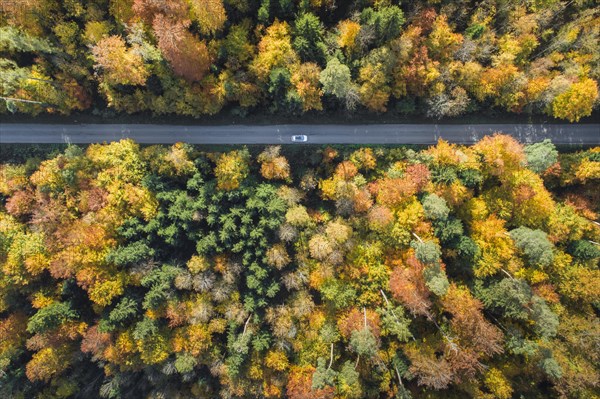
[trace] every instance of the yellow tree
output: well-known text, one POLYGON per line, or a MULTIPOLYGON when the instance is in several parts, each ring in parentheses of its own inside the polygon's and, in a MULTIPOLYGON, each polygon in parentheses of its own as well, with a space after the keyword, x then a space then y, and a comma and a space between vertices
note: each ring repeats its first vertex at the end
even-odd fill
POLYGON ((512 396, 513 390, 509 382, 504 375, 499 369, 495 368, 491 368, 486 372, 484 381, 487 388, 491 391, 495 398, 502 399, 510 399, 512 396))
POLYGON ((242 150, 240 151, 232 151, 228 153, 221 154, 217 161, 215 169, 215 175, 217 179, 217 188, 226 191, 230 191, 238 188, 243 180, 247 177, 249 172, 248 157, 249 157, 247 151, 242 150))
POLYGON ((475 275, 479 277, 484 277, 493 275, 502 269, 508 266, 515 252, 513 242, 504 227, 505 221, 493 215, 483 220, 478 220, 473 222, 471 227, 472 233, 472 238, 479 247, 481 251, 481 256, 475 266, 475 275))
POLYGON ((280 155, 281 146, 269 146, 256 158, 261 164, 261 174, 265 179, 272 180, 277 179, 288 180, 290 175, 290 167, 286 158, 280 155))
POLYGON ((360 24, 354 21, 350 20, 342 20, 338 25, 339 36, 338 39, 338 44, 345 52, 349 56, 353 54, 357 47, 356 39, 361 28, 360 24))
POLYGON ((308 111, 312 109, 317 110, 322 110, 323 108, 321 101, 321 97, 323 93, 321 89, 319 80, 321 71, 318 65, 314 63, 303 63, 292 73, 291 81, 302 100, 303 108, 304 111, 308 111))
POLYGON ((26 366, 26 375, 30 381, 42 381, 47 382, 51 380, 53 376, 62 372, 68 368, 70 364, 71 352, 70 348, 66 345, 57 348, 50 346, 42 349, 34 354, 26 366))
POLYGON ((266 31, 266 33, 261 39, 258 45, 258 54, 253 60, 250 65, 250 70, 258 77, 259 81, 266 82, 272 69, 279 67, 289 67, 299 62, 299 58, 293 49, 291 39, 291 30, 287 22, 280 22, 276 20, 266 31))
POLYGON ((391 91, 385 74, 383 71, 383 67, 380 63, 373 65, 370 63, 360 69, 359 76, 359 81, 361 85, 359 89, 359 94, 361 102, 370 110, 378 112, 384 112, 388 109, 386 107, 391 91))
POLYGON ((370 170, 375 169, 377 160, 371 148, 362 148, 355 151, 350 155, 350 161, 359 169, 370 170))
POLYGON ((502 64, 490 68, 483 71, 480 76, 480 81, 475 87, 474 95, 481 101, 491 97, 493 98, 496 105, 501 106, 508 110, 511 110, 519 107, 525 94, 517 90, 517 83, 522 74, 517 67, 512 64, 502 64))
POLYGON ((515 139, 510 136, 497 133, 492 136, 485 137, 472 147, 475 153, 481 157, 481 164, 482 170, 485 174, 502 178, 509 175, 510 172, 519 169, 526 159, 522 145, 518 143, 515 139))
POLYGON ((224 24, 227 20, 227 16, 223 4, 223 0, 189 0, 190 4, 191 12, 193 19, 197 21, 201 32, 206 35, 210 34, 214 34, 221 30, 224 24))
POLYGON ((508 200, 511 205, 512 222, 516 225, 526 225, 532 227, 541 227, 546 224, 548 219, 554 210, 555 204, 549 191, 547 190, 541 177, 529 169, 523 169, 510 175, 504 185, 508 192, 508 200))
POLYGON ((591 115, 593 107, 598 98, 598 83, 594 80, 586 77, 577 82, 572 84, 567 91, 558 95, 551 103, 551 115, 557 118, 566 119, 572 122, 577 122, 583 117, 591 115))
POLYGON ((92 48, 92 54, 96 63, 95 67, 98 70, 103 81, 109 84, 121 84, 144 85, 149 73, 145 67, 141 55, 132 48, 128 49, 123 39, 119 36, 110 36, 99 41, 92 48))
POLYGON ((462 43, 463 39, 462 35, 453 32, 447 22, 447 18, 444 14, 437 17, 432 26, 432 30, 427 39, 427 44, 430 53, 436 60, 444 61, 450 58, 455 51, 459 48, 462 43))

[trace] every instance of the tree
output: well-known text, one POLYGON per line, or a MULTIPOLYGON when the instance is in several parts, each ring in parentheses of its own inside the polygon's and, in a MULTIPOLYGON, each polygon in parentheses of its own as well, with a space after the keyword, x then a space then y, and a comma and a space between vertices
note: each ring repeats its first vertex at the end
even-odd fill
POLYGON ((563 374, 562 368, 560 366, 553 357, 544 357, 540 362, 540 367, 544 372, 549 377, 553 379, 560 379, 563 374))
POLYGON ((323 64, 325 60, 326 47, 323 41, 323 36, 324 30, 321 22, 317 16, 311 13, 303 13, 297 17, 294 26, 294 38, 293 45, 295 50, 303 62, 315 62, 318 64, 323 64))
POLYGON ((513 137, 505 135, 496 134, 492 136, 486 136, 473 147, 476 153, 480 154, 482 158, 482 168, 484 172, 494 176, 508 176, 510 172, 518 169, 525 159, 525 155, 522 147, 513 137))
POLYGON ((528 166, 535 172, 539 174, 545 171, 551 166, 557 162, 558 158, 558 153, 555 147, 549 139, 546 139, 541 142, 529 145, 525 147, 525 151, 528 166))
POLYGON ((450 365, 444 358, 438 359, 428 345, 422 351, 413 346, 409 346, 405 352, 411 363, 409 371, 417 376, 418 385, 424 385, 435 390, 445 389, 451 383, 453 375, 450 365))
MULTIPOLYGON (((149 25, 153 23, 155 17, 159 16, 169 17, 175 20, 180 19, 186 19, 188 12, 188 3, 183 0, 175 0, 171 1, 161 0, 133 0, 132 10, 135 14, 143 19, 149 25)), ((115 4, 113 9, 119 8, 120 9, 127 8, 127 5, 121 4, 115 4)))
POLYGON ((445 310, 452 314, 452 318, 450 323, 453 333, 460 338, 460 345, 466 348, 472 349, 480 356, 490 357, 503 351, 502 344, 503 335, 499 328, 487 321, 482 313, 483 305, 479 300, 473 297, 468 289, 451 284, 447 292, 442 301, 445 310))
POLYGON ((340 99, 345 99, 352 87, 352 83, 350 69, 336 58, 333 58, 328 61, 326 68, 320 73, 320 81, 323 86, 323 91, 327 94, 331 94, 340 99))
POLYGON ((448 217, 450 211, 446 203, 446 201, 435 194, 429 194, 424 197, 423 203, 423 207, 426 217, 433 220, 438 221, 445 221, 448 217))
POLYGON ((532 312, 531 316, 535 324, 534 330, 538 335, 544 339, 548 339, 553 337, 557 334, 559 322, 558 316, 551 310, 542 298, 535 296, 532 299, 532 312))
POLYGON ((227 60, 225 64, 228 69, 233 70, 241 69, 246 66, 248 62, 252 59, 255 53, 255 46, 250 42, 248 37, 250 32, 250 25, 243 23, 241 24, 231 26, 228 33, 223 42, 222 49, 227 60))
POLYGON ((408 268, 401 262, 393 271, 389 283, 391 292, 395 298, 402 302, 413 314, 418 315, 429 316, 431 303, 429 299, 429 293, 423 275, 424 265, 415 258, 411 257, 406 261, 408 268))
POLYGON ((548 267, 552 262, 554 258, 553 247, 548 239, 547 234, 540 230, 532 230, 525 227, 520 227, 509 232, 511 237, 515 242, 517 247, 526 255, 531 263, 543 267, 548 267))
POLYGON ((327 392, 328 388, 333 388, 335 385, 335 380, 338 373, 330 368, 325 366, 326 362, 325 358, 319 358, 317 367, 313 375, 312 380, 312 390, 315 391, 327 392))
POLYGON ((351 56, 357 49, 357 37, 359 33, 361 28, 360 24, 354 21, 350 20, 344 20, 340 21, 337 28, 339 32, 338 44, 345 52, 347 56, 351 56))
POLYGON ((428 99, 427 102, 428 106, 427 115, 439 119, 446 117, 458 116, 462 114, 467 110, 470 100, 465 90, 460 87, 455 87, 449 94, 443 93, 438 94, 428 99))
POLYGON ((362 397, 362 389, 360 383, 359 377, 359 373, 355 369, 351 362, 346 361, 342 367, 337 377, 337 382, 336 389, 339 395, 343 398, 352 399, 356 399, 362 397))
POLYGON ((280 244, 276 244, 270 248, 267 252, 266 257, 267 255, 267 263, 277 268, 277 269, 281 269, 290 263, 290 259, 288 254, 284 246, 280 244))
POLYGON ((423 273, 427 287, 435 294, 439 296, 442 296, 446 294, 449 284, 449 282, 444 270, 443 270, 439 264, 431 265, 424 269, 423 273))
POLYGON ((481 291, 480 298, 487 308, 494 308, 501 309, 506 317, 518 319, 526 319, 528 315, 528 310, 526 307, 531 299, 532 295, 531 289, 525 281, 509 278, 505 278, 500 281, 495 283, 481 291))
POLYGON ((394 5, 394 6, 381 7, 376 10, 369 8, 363 10, 360 16, 361 25, 372 28, 374 31, 376 39, 375 41, 378 46, 398 36, 401 28, 404 22, 404 16, 402 11, 399 7, 394 5))
POLYGON ((353 331, 351 336, 350 343, 351 347, 358 356, 366 357, 368 359, 372 357, 377 353, 378 347, 377 342, 375 338, 369 329, 366 326, 365 328, 358 330, 353 331))
POLYGON ((512 396, 513 390, 509 382, 500 370, 496 368, 492 368, 485 374, 485 383, 488 388, 495 396, 500 399, 510 399, 512 396))
POLYGON ((136 52, 134 48, 127 49, 125 42, 120 36, 111 36, 98 41, 92 48, 92 53, 96 62, 96 66, 101 72, 102 79, 107 83, 112 85, 121 84, 144 85, 149 74, 144 65, 142 57, 136 52))
POLYGON ((291 81, 302 101, 303 111, 316 110, 322 110, 323 108, 321 101, 321 97, 323 93, 319 86, 320 73, 321 71, 317 64, 313 63, 302 63, 292 75, 291 81))
POLYGON ((491 285, 479 291, 480 298, 486 307, 498 310, 500 310, 503 316, 517 320, 529 321, 533 324, 535 333, 542 338, 550 338, 556 335, 557 329, 559 322, 558 316, 551 310, 543 299, 533 294, 531 288, 525 281, 512 278, 506 278, 498 282, 491 285))
MULTIPOLYGON (((51 44, 51 43, 44 39, 37 37, 17 28, 14 26, 4 26, 0 28, 0 48, 2 51, 15 52, 21 52, 25 53, 29 52, 52 53, 56 51, 51 44)), ((8 3, 3 11, 8 9, 14 5, 8 3)))
MULTIPOLYGON (((290 399, 310 399, 314 398, 319 399, 325 399, 332 398, 334 393, 334 387, 325 383, 332 379, 324 376, 323 381, 320 381, 320 376, 315 377, 317 381, 316 386, 324 386, 324 388, 316 389, 313 387, 314 375, 316 371, 315 367, 309 366, 303 367, 294 367, 290 372, 290 377, 286 389, 286 393, 290 399)), ((323 368, 324 366, 324 358, 323 360, 323 368)))
POLYGON ((355 164, 358 169, 366 170, 370 170, 374 169, 377 165, 377 159, 372 149, 370 148, 363 148, 353 152, 350 156, 350 161, 355 164))
POLYGON ((410 201, 415 193, 416 195, 417 188, 414 182, 407 176, 403 178, 387 178, 381 179, 374 183, 371 187, 375 194, 378 205, 379 204, 387 206, 391 208, 397 208, 402 204, 410 201))
POLYGON ((453 33, 447 22, 447 17, 444 15, 440 15, 435 20, 432 26, 432 29, 427 39, 427 44, 430 54, 436 59, 442 61, 448 60, 458 49, 462 43, 463 39, 462 35, 457 33, 453 33))
POLYGON ((490 276, 496 273, 509 263, 514 252, 513 242, 504 228, 505 222, 493 215, 484 220, 473 222, 471 227, 473 239, 475 243, 481 251, 481 256, 475 266, 474 271, 476 276, 481 277, 490 276))
POLYGON ((44 307, 36 312, 29 320, 27 327, 27 331, 33 334, 42 333, 48 330, 55 329, 67 321, 76 319, 78 315, 71 307, 70 303, 60 302, 56 302, 44 307))
POLYGON ((441 248, 435 242, 429 241, 421 242, 423 241, 412 241, 411 245, 415 250, 415 255, 417 259, 421 262, 425 264, 438 264, 441 256, 441 248))
POLYGON ((583 117, 591 115, 594 104, 598 98, 598 85, 595 80, 588 78, 584 78, 577 82, 572 84, 565 92, 555 97, 551 104, 551 115, 557 118, 566 119, 572 122, 577 122, 583 117))
POLYGON ((217 161, 214 173, 217 179, 217 188, 221 190, 229 191, 237 189, 241 183, 247 176, 249 172, 248 161, 248 155, 247 151, 232 151, 228 153, 221 154, 217 161))
POLYGON ((309 247, 311 256, 316 259, 320 260, 324 260, 333 252, 333 248, 330 241, 323 235, 317 234, 312 237, 309 242, 309 247))
POLYGON ((298 56, 292 47, 291 38, 291 30, 289 26, 286 22, 275 21, 272 25, 268 27, 265 34, 261 39, 258 45, 258 53, 250 65, 250 69, 257 77, 260 82, 265 82, 270 75, 272 70, 276 68, 286 68, 298 63, 298 56))
POLYGON ((269 76, 268 87, 268 91, 274 101, 271 107, 271 112, 281 112, 290 114, 294 114, 300 112, 301 100, 297 92, 291 89, 291 75, 288 69, 281 67, 272 70, 269 76))
POLYGON ((125 326, 125 322, 135 317, 139 310, 138 302, 131 298, 126 297, 117 303, 117 304, 110 312, 107 319, 101 320, 97 329, 101 332, 108 332, 113 331, 117 328, 125 326))
POLYGON ((339 245, 346 243, 352 235, 352 228, 342 221, 342 220, 338 219, 329 222, 326 227, 325 232, 328 239, 339 245))
POLYGON ((187 29, 190 23, 190 20, 174 20, 159 13, 155 18, 152 25, 156 36, 158 40, 158 45, 164 56, 170 63, 175 73, 190 82, 201 80, 208 71, 211 61, 206 44, 192 35, 187 29))
POLYGON ((31 360, 27 363, 26 370, 27 378, 31 381, 37 381, 48 382, 57 374, 59 374, 69 367, 69 353, 68 348, 64 346, 56 349, 52 347, 44 348, 34 354, 31 360))
POLYGON ((370 209, 368 215, 368 219, 370 228, 376 231, 385 231, 386 227, 390 226, 394 219, 394 216, 391 210, 384 206, 376 205, 370 209))
POLYGON ((272 146, 267 148, 256 158, 261 164, 261 173, 263 177, 269 180, 278 179, 288 180, 290 173, 290 167, 287 159, 279 154, 281 146, 272 146))
POLYGON ((503 187, 504 190, 499 190, 493 194, 494 200, 490 203, 490 207, 493 211, 497 212, 501 202, 505 198, 513 205, 506 209, 507 216, 512 224, 534 227, 540 227, 544 225, 551 214, 555 204, 541 177, 530 170, 523 169, 507 175, 503 187))
POLYGON ((568 248, 569 253, 578 258, 585 261, 595 259, 600 257, 600 248, 596 245, 587 241, 583 240, 578 240, 571 242, 568 248))
POLYGON ((359 81, 361 85, 359 89, 359 94, 362 104, 364 105, 370 110, 378 112, 384 112, 387 110, 386 105, 389 99, 390 93, 389 83, 386 76, 382 65, 378 63, 374 65, 370 63, 360 69, 359 76, 359 81))
POLYGON ((311 218, 307 211, 306 207, 302 205, 298 205, 290 208, 287 212, 285 216, 286 220, 291 226, 300 227, 305 227, 309 225, 311 221, 311 218))
POLYGON ((223 0, 190 0, 190 8, 193 19, 198 22, 201 32, 206 35, 214 34, 221 30, 227 20, 227 16, 223 4, 223 0))
POLYGON ((554 243, 559 242, 579 240, 582 238, 585 231, 589 226, 589 222, 578 213, 572 205, 558 203, 548 220, 548 225, 549 239, 554 243))

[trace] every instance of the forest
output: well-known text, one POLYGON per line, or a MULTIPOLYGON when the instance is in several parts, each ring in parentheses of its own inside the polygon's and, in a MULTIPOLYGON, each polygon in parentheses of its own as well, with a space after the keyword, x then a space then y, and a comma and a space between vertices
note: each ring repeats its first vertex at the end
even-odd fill
POLYGON ((0 171, 0 398, 224 398, 351 399, 369 398, 588 399, 600 396, 600 267, 600 147, 560 153, 549 140, 526 146, 499 132, 467 148, 440 140, 435 146, 418 148, 386 146, 196 147, 186 144, 141 146, 130 140, 64 149, 18 162, 3 159, 0 171))
POLYGON ((436 119, 486 112, 543 115, 573 123, 591 114, 598 105, 598 82, 600 78, 600 7, 596 0, 338 0, 3 0, 0 7, 0 115, 18 113, 27 115, 84 113, 106 117, 131 114, 198 117, 217 114, 240 118, 265 113, 290 117, 311 116, 387 114, 400 118, 421 117, 436 119))

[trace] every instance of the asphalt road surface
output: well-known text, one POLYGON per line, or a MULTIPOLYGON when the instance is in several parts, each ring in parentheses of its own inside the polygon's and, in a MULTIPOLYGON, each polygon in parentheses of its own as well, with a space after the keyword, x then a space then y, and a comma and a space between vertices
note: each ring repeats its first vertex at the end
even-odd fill
POLYGON ((362 125, 236 125, 200 126, 134 124, 0 124, 0 143, 96 143, 116 141, 125 138, 130 138, 139 143, 165 144, 179 142, 185 142, 193 144, 291 144, 291 136, 297 134, 308 135, 308 144, 433 144, 440 138, 456 143, 468 144, 476 142, 484 136, 497 132, 509 134, 524 143, 537 142, 549 137, 555 144, 600 145, 600 124, 390 124, 362 125))

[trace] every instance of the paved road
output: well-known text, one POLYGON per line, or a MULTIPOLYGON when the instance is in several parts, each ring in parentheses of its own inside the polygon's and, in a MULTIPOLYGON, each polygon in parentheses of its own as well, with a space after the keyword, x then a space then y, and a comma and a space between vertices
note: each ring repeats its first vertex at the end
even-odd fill
POLYGON ((428 124, 331 125, 250 125, 198 126, 137 124, 122 125, 114 124, 77 124, 73 125, 47 124, 0 124, 0 143, 93 143, 131 138, 140 143, 163 143, 186 142, 194 144, 283 144, 290 143, 291 134, 305 134, 309 136, 309 143, 318 144, 332 143, 367 144, 431 144, 442 138, 455 143, 474 143, 484 136, 496 132, 503 132, 512 135, 523 143, 540 141, 549 137, 555 144, 600 144, 600 124, 448 124, 444 125, 428 124))

